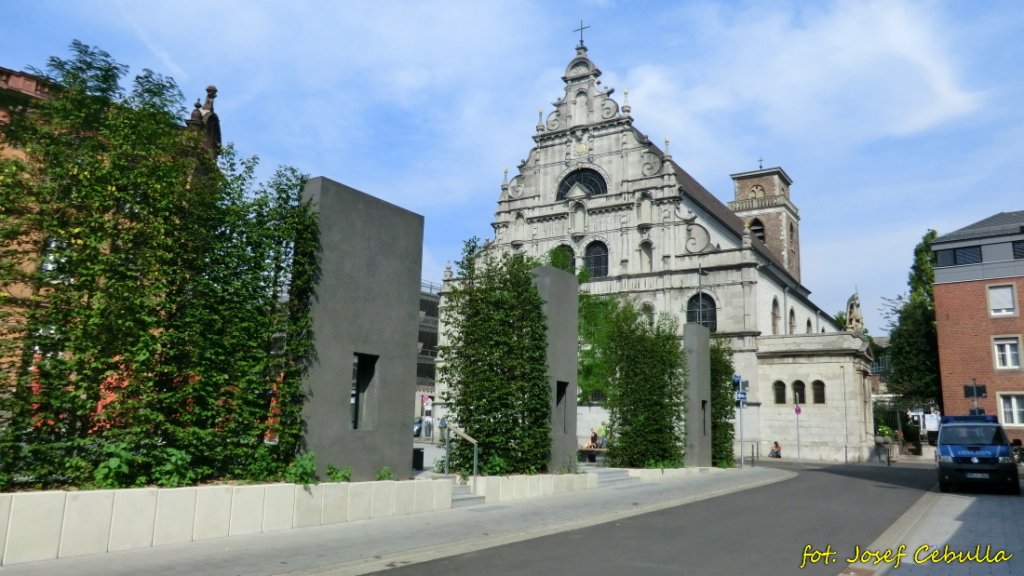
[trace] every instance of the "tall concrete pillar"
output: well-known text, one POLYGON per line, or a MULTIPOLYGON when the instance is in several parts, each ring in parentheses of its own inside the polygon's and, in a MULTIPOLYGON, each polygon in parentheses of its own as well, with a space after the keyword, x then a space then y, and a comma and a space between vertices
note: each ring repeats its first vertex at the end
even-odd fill
POLYGON ((551 433, 551 448, 548 466, 549 472, 567 469, 575 464, 577 446, 576 423, 578 390, 577 383, 578 359, 578 281, 574 275, 550 266, 545 266, 534 269, 534 282, 542 299, 547 331, 547 353, 548 379, 551 392, 550 411, 551 433))
POLYGON ((685 467, 708 467, 712 466, 711 408, 710 357, 709 330, 703 325, 696 323, 687 323, 684 327, 684 348, 687 360, 688 374, 687 404, 685 421, 686 437, 685 467))

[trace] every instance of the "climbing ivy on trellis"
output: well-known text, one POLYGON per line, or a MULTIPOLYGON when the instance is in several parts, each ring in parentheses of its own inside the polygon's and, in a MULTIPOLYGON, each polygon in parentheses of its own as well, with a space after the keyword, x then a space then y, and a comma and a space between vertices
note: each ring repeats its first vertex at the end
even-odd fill
POLYGON ((608 445, 608 459, 613 465, 628 467, 649 467, 682 465, 685 442, 684 417, 686 386, 686 359, 677 335, 677 321, 665 313, 653 319, 627 300, 610 300, 601 338, 595 340, 601 348, 598 355, 603 365, 603 372, 609 376, 607 407, 609 411, 610 437, 608 445))
POLYGON ((184 127, 183 97, 173 80, 147 70, 136 76, 127 92, 120 85, 128 70, 107 53, 75 41, 70 59, 51 58, 42 74, 54 84, 50 99, 12 109, 9 122, 0 127, 3 142, 20 153, 0 160, 0 313, 3 329, 0 359, 5 388, 0 394, 0 487, 180 485, 216 478, 279 479, 301 442, 301 380, 309 359, 312 335, 309 306, 318 273, 319 242, 314 214, 300 199, 305 176, 290 168, 281 168, 266 182, 256 181, 256 159, 241 159, 227 146, 216 165, 197 132, 184 127))
MULTIPOLYGON (((550 393, 546 366, 547 338, 543 302, 533 281, 533 269, 538 265, 520 254, 499 256, 483 251, 476 238, 466 242, 462 258, 458 264, 458 280, 450 284, 444 295, 442 313, 448 340, 440 349, 442 362, 438 368, 451 390, 446 398, 453 420, 479 443, 480 464, 484 473, 498 474, 536 472, 546 469, 550 451, 550 393)), ((472 447, 466 442, 452 441, 452 467, 457 470, 472 471, 472 447)))

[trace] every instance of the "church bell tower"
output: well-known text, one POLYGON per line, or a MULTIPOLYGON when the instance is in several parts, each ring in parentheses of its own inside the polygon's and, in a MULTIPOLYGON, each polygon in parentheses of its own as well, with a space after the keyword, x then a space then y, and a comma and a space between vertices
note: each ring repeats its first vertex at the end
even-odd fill
POLYGON ((735 200, 728 203, 729 208, 741 219, 749 230, 752 237, 760 240, 784 266, 789 273, 800 282, 799 211, 790 199, 790 188, 792 180, 781 167, 775 167, 742 173, 733 174, 735 200))

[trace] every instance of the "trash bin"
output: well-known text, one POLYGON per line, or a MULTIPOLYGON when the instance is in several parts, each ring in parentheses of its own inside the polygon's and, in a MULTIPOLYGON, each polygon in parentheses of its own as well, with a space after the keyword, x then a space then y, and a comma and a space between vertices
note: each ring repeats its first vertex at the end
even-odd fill
POLYGON ((413 448, 413 455, 412 466, 413 470, 420 471, 424 470, 424 448, 413 448))

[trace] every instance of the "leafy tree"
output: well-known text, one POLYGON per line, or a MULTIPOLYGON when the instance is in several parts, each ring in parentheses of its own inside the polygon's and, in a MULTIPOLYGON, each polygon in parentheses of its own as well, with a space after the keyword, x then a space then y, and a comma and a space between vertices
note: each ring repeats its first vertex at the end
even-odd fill
POLYGON ((726 468, 734 466, 734 444, 735 434, 733 421, 736 416, 734 390, 732 379, 735 370, 732 360, 732 351, 724 339, 713 339, 710 349, 711 409, 712 457, 713 466, 726 468))
POLYGON ((841 331, 842 330, 845 330, 847 322, 846 319, 846 311, 841 311, 834 314, 834 318, 841 331))
MULTIPOLYGON (((520 255, 497 256, 482 250, 478 238, 466 242, 462 258, 458 264, 458 280, 446 294, 442 317, 449 330, 447 344, 439 347, 443 362, 438 368, 451 389, 444 400, 449 403, 452 419, 479 443, 480 458, 486 473, 530 473, 546 470, 550 449, 550 394, 546 366, 547 338, 543 302, 533 281, 535 263, 520 255)), ((453 438, 452 463, 457 470, 469 470, 472 463, 472 446, 453 438)))
POLYGON ((548 263, 552 266, 570 273, 575 274, 574 254, 569 246, 559 246, 548 252, 548 263))
POLYGON ((685 406, 685 357, 676 334, 678 325, 672 316, 663 314, 653 321, 630 302, 611 301, 614 305, 609 306, 607 338, 601 345, 601 361, 610 376, 608 401, 610 433, 607 458, 616 466, 645 467, 681 464, 684 445, 683 411, 685 406))
POLYGON ((579 292, 579 307, 578 324, 579 328, 578 373, 577 378, 580 398, 584 401, 606 398, 613 368, 605 360, 604 352, 609 346, 611 314, 619 304, 613 297, 591 294, 584 290, 579 292))
POLYGON ((127 92, 119 84, 128 70, 105 52, 74 41, 71 59, 51 58, 43 75, 56 86, 51 98, 34 104, 0 128, 4 142, 21 153, 0 160, 0 245, 0 283, 18 295, 0 305, 16 327, 4 335, 5 374, 16 386, 0 399, 0 459, 0 485, 176 485, 217 477, 279 477, 295 454, 301 435, 301 379, 310 352, 308 305, 317 272, 318 240, 311 211, 299 201, 305 176, 283 168, 265 185, 254 181, 255 160, 238 160, 229 147, 217 166, 198 133, 183 127, 183 99, 174 81, 147 70, 136 76, 127 92), (271 427, 276 444, 263 443, 271 427))
POLYGON ((889 359, 890 363, 889 387, 891 391, 907 399, 916 401, 941 400, 937 337, 933 291, 934 273, 931 244, 938 234, 930 229, 914 249, 914 261, 907 281, 911 289, 908 296, 901 295, 888 301, 888 316, 890 323, 889 359))
MULTIPOLYGON (((579 337, 578 360, 578 395, 580 402, 599 401, 607 396, 608 375, 604 369, 599 353, 607 336, 606 314, 615 304, 609 297, 591 294, 585 290, 580 290, 578 297, 578 325, 579 337)), ((575 269, 573 252, 568 246, 557 246, 547 254, 547 264, 571 273, 576 273, 577 279, 582 285, 590 275, 585 267, 577 273, 575 269)))

